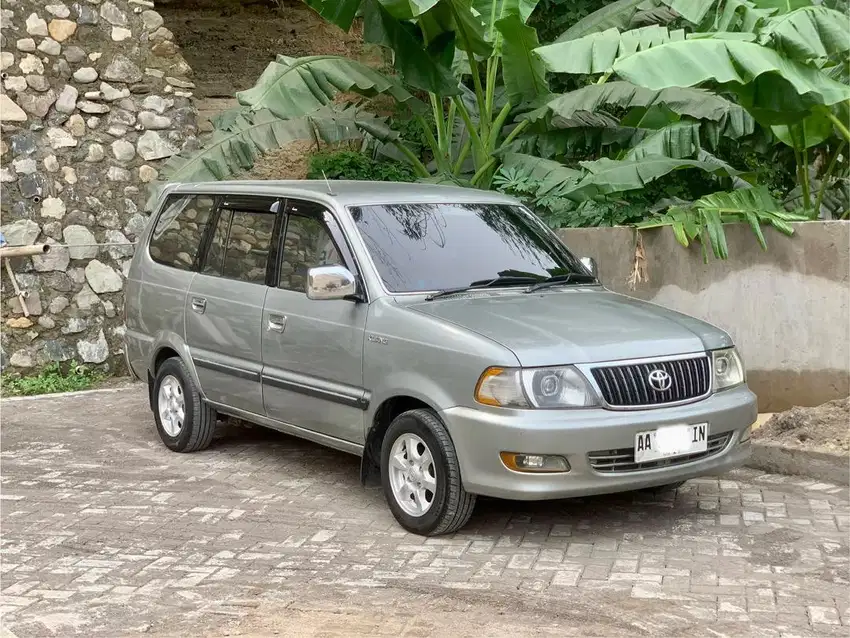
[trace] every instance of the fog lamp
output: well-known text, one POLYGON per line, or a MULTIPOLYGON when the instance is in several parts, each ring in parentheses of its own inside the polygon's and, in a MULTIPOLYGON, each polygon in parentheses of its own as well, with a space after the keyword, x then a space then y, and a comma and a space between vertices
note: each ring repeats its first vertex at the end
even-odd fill
POLYGON ((566 472, 570 471, 570 466, 567 460, 563 456, 555 455, 525 454, 509 452, 501 452, 500 457, 504 465, 509 469, 516 472, 537 473, 549 473, 566 472))

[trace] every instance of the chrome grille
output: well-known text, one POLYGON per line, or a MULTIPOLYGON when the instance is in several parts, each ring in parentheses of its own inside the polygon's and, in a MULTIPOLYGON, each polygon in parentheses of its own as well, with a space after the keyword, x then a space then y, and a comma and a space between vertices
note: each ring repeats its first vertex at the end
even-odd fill
POLYGON ((732 431, 708 436, 707 442, 707 451, 670 458, 636 463, 634 456, 634 448, 623 448, 619 449, 595 451, 588 453, 588 459, 591 466, 596 472, 605 473, 624 473, 678 465, 707 458, 717 454, 724 450, 732 437, 732 431))
POLYGON ((710 389, 710 365, 706 354, 691 358, 668 360, 591 368, 591 372, 602 393, 605 400, 610 406, 621 407, 653 406, 679 402, 697 398, 706 395, 710 389), (671 384, 667 390, 659 391, 651 386, 648 379, 653 370, 662 370, 670 376, 671 384))

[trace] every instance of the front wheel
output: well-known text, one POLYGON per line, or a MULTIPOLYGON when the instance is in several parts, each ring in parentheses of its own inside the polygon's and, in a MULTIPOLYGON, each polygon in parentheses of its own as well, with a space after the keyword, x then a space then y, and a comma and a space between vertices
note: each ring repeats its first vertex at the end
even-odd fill
POLYGON ((383 440, 381 455, 381 477, 386 500, 393 514, 402 527, 413 533, 429 536, 451 533, 461 528, 470 519, 477 497, 467 493, 462 486, 459 464, 454 446, 444 424, 433 411, 425 409, 417 409, 400 414, 391 424, 383 440))

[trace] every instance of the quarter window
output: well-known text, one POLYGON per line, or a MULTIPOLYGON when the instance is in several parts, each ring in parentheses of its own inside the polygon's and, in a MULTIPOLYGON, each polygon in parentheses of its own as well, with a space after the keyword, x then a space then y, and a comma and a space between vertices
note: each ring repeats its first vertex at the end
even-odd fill
POLYGON ((274 230, 275 214, 224 209, 220 213, 210 244, 203 270, 204 273, 254 283, 265 283, 271 244, 274 230))
POLYGON ((215 206, 215 198, 206 196, 170 196, 158 219, 150 240, 149 252, 155 262, 183 270, 192 270, 197 261, 201 241, 215 206))

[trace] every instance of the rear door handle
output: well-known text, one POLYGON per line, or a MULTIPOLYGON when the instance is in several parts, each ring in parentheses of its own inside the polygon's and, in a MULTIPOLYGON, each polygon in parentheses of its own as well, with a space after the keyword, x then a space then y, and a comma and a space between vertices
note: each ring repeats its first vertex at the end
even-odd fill
POLYGON ((193 297, 191 301, 192 310, 199 314, 204 314, 206 307, 206 299, 198 297, 193 297))
POLYGON ((284 331, 286 323, 286 317, 281 315, 269 315, 267 323, 267 330, 276 332, 281 333, 284 331))

